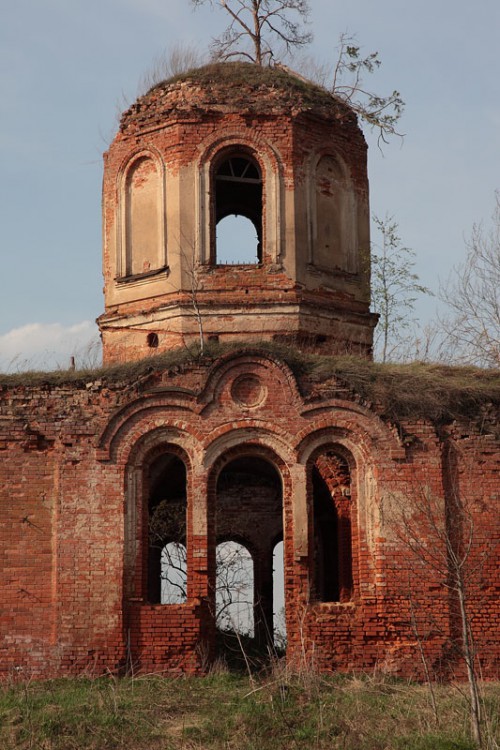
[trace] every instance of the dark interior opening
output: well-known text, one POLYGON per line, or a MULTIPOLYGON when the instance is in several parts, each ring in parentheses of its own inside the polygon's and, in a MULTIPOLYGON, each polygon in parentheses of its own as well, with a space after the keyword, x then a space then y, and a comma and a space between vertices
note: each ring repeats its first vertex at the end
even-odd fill
POLYGON ((352 559, 350 474, 348 465, 345 459, 330 450, 317 458, 316 464, 312 468, 312 481, 314 524, 314 590, 316 600, 326 602, 341 602, 350 601, 352 594, 352 559))
POLYGON ((253 559, 253 632, 249 648, 267 653, 267 646, 273 643, 274 620, 273 615, 273 555, 277 540, 283 538, 282 501, 282 489, 280 476, 272 464, 260 457, 249 455, 230 461, 220 473, 217 483, 216 512, 216 536, 217 544, 229 540, 242 544, 250 552, 253 559))
MULTIPOLYGON (((151 603, 160 603, 168 598, 165 593, 169 585, 179 591, 187 577, 186 561, 182 559, 182 549, 186 549, 186 469, 182 460, 174 454, 166 453, 157 458, 150 467, 149 484, 150 490, 147 519, 147 600, 151 603), (168 557, 166 547, 175 543, 175 553, 168 557), (168 559, 175 569, 168 570, 168 559)), ((184 589, 183 595, 177 594, 175 601, 185 600, 187 593, 184 589)))
POLYGON ((238 232, 234 231, 234 237, 226 239, 224 247, 220 247, 216 241, 215 256, 215 264, 233 263, 254 264, 262 262, 262 178, 260 168, 256 161, 246 154, 232 154, 220 163, 215 173, 215 226, 228 216, 241 217, 250 221, 255 229, 255 248, 239 248, 239 241, 238 232))

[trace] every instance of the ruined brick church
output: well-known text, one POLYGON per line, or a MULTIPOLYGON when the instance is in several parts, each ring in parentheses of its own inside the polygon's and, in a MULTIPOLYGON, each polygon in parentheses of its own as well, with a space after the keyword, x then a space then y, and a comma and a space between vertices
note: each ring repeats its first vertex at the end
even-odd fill
POLYGON ((103 262, 105 309, 99 320, 105 367, 97 373, 42 374, 34 382, 11 376, 0 379, 0 592, 0 674, 38 677, 108 671, 204 672, 217 656, 216 605, 216 546, 228 541, 243 547, 253 563, 253 639, 267 648, 275 628, 276 547, 282 543, 287 659, 328 671, 384 669, 407 677, 422 674, 422 653, 435 676, 461 673, 461 624, 452 554, 464 560, 468 615, 483 676, 498 676, 500 455, 498 437, 498 393, 473 400, 455 388, 456 413, 428 416, 424 406, 389 408, 382 383, 375 400, 334 367, 335 355, 347 353, 363 364, 366 382, 385 377, 370 368, 376 316, 370 312, 369 223, 367 148, 353 111, 328 93, 285 72, 242 63, 226 63, 197 69, 154 87, 122 115, 119 130, 104 159, 103 208, 103 262), (165 551, 172 544, 184 550, 181 595, 168 601, 164 593, 165 551), (229 217, 239 217, 253 231, 253 246, 243 252, 233 234, 234 255, 224 255, 221 229, 229 217))

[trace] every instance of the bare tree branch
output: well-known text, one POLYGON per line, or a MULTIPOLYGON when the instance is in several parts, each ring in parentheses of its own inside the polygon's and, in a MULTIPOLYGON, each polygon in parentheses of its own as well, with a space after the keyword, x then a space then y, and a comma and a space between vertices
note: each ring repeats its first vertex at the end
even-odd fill
POLYGON ((275 50, 273 43, 283 44, 287 53, 310 42, 312 38, 311 33, 301 29, 301 25, 307 23, 309 14, 308 0, 190 0, 195 7, 207 4, 218 6, 230 16, 230 24, 220 36, 213 40, 212 49, 216 58, 224 60, 234 57, 243 57, 261 65, 273 59, 275 50), (298 15, 300 21, 294 22, 289 18, 290 12, 298 15), (248 47, 238 45, 245 40, 249 43, 248 47))
POLYGON ((364 56, 355 36, 344 33, 339 38, 335 62, 332 69, 331 64, 319 64, 310 58, 306 58, 300 65, 300 70, 310 78, 331 91, 331 93, 343 100, 371 127, 379 130, 379 142, 386 143, 389 136, 403 136, 396 128, 404 110, 404 102, 399 91, 395 90, 387 96, 380 96, 363 85, 364 76, 373 74, 382 65, 378 52, 372 52, 364 56))
POLYGON ((497 192, 495 206, 491 228, 487 229, 481 224, 475 225, 467 244, 467 256, 464 263, 454 268, 447 281, 440 289, 440 296, 447 306, 450 313, 441 319, 440 323, 445 337, 442 356, 461 362, 496 368, 500 367, 500 192, 497 192))
POLYGON ((397 224, 392 217, 387 216, 383 219, 374 216, 375 223, 381 235, 381 243, 373 245, 376 252, 372 252, 372 283, 371 288, 373 309, 380 316, 375 338, 375 346, 383 362, 397 355, 405 337, 405 333, 411 324, 415 323, 414 308, 418 295, 422 294, 433 295, 430 290, 419 283, 419 277, 413 270, 415 263, 415 254, 411 249, 401 245, 397 224))

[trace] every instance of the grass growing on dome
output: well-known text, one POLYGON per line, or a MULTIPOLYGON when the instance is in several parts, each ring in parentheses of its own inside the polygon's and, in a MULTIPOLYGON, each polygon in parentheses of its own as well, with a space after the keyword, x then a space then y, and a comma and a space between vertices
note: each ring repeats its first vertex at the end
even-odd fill
POLYGON ((347 109, 338 99, 319 85, 291 72, 275 67, 260 66, 249 62, 218 62, 209 64, 180 73, 157 83, 149 89, 148 94, 156 90, 164 88, 176 83, 187 81, 207 87, 214 86, 239 86, 243 85, 257 89, 262 88, 276 88, 293 95, 299 94, 304 103, 317 104, 322 103, 331 107, 332 103, 337 103, 347 109))

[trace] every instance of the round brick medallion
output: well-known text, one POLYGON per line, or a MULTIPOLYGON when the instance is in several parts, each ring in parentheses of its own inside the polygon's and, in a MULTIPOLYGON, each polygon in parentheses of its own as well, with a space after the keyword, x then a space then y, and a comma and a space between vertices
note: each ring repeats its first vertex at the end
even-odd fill
POLYGON ((259 377, 250 373, 249 375, 242 375, 236 378, 233 383, 231 389, 231 395, 234 401, 240 405, 249 408, 253 408, 261 405, 265 401, 267 394, 267 389, 262 383, 259 377))

